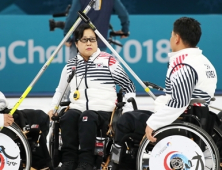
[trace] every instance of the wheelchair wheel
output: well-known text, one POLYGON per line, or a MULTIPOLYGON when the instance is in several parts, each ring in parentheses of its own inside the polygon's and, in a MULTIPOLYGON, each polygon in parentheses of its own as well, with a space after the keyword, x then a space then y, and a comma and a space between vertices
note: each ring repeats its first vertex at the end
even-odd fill
MULTIPOLYGON (((215 125, 213 129, 212 139, 213 137, 213 140, 215 136, 217 138, 221 140, 222 140, 222 130, 220 129, 221 128, 215 125)), ((216 143, 216 142, 215 141, 215 143, 216 143)))
MULTIPOLYGON (((61 133, 60 133, 58 128, 58 131, 55 132, 55 131, 50 134, 49 143, 49 152, 52 159, 52 164, 55 168, 56 167, 60 164, 61 160, 61 150, 60 152, 62 144, 61 133)), ((58 126, 56 123, 55 126, 58 126)))
POLYGON ((30 146, 26 137, 18 126, 14 123, 12 125, 8 127, 4 127, 0 132, 0 159, 0 169, 3 170, 30 170, 31 166, 31 151, 30 146))
POLYGON ((158 140, 154 143, 150 142, 146 137, 142 140, 138 150, 137 157, 137 170, 149 170, 164 169, 169 170, 173 169, 178 170, 188 169, 203 170, 209 170, 207 169, 216 170, 220 170, 220 158, 218 149, 215 143, 211 137, 204 130, 197 126, 190 123, 184 123, 174 123, 170 125, 161 128, 156 131, 154 135, 158 140))
MULTIPOLYGON (((50 127, 49 132, 47 138, 47 145, 50 155, 52 159, 52 164, 55 168, 56 167, 61 163, 61 151, 60 151, 62 146, 62 142, 61 133, 59 129, 60 127, 59 123, 59 119, 55 121, 53 121, 50 123, 50 127)), ((62 108, 60 112, 59 113, 58 117, 61 117, 65 112, 67 108, 62 108)), ((66 103, 62 103, 62 105, 66 106, 66 103)))
POLYGON ((218 148, 220 156, 220 161, 222 164, 222 130, 220 129, 221 128, 215 125, 213 131, 212 137, 214 141, 218 148))

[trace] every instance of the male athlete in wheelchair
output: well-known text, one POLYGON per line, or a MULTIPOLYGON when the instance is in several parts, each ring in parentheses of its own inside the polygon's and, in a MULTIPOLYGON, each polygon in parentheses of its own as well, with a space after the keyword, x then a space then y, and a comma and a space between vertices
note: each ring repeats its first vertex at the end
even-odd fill
POLYGON ((175 21, 170 41, 171 45, 172 51, 169 55, 170 57, 169 66, 165 83, 166 89, 166 95, 156 99, 154 103, 160 103, 160 107, 154 114, 146 113, 139 111, 126 113, 121 116, 117 123, 115 140, 119 148, 114 155, 115 156, 113 169, 118 169, 121 164, 121 147, 126 147, 122 138, 126 135, 135 132, 141 135, 141 140, 145 130, 146 136, 142 141, 137 154, 137 170, 146 169, 175 169, 179 170, 190 169, 212 169, 219 170, 221 161, 220 158, 221 153, 222 131, 218 128, 219 122, 217 116, 209 111, 208 106, 215 93, 217 78, 216 72, 213 66, 207 58, 202 55, 202 51, 196 47, 201 35, 200 23, 192 18, 183 17, 175 21))

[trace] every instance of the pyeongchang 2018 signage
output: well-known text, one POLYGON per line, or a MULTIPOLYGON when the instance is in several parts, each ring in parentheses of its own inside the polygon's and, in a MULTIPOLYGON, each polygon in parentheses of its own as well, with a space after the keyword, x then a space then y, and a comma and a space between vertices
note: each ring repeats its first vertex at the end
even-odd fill
MULTIPOLYGON (((0 15, 0 78, 1 76, 0 90, 6 94, 11 95, 21 95, 38 73, 57 47, 63 38, 63 32, 60 28, 52 32, 49 31, 49 19, 53 18, 50 16, 9 15, 0 15)), ((170 51, 170 39, 173 23, 178 18, 183 16, 175 15, 135 15, 130 17, 130 36, 124 39, 114 38, 124 46, 122 48, 118 46, 112 46, 142 81, 149 81, 164 87, 165 76, 167 68, 168 59, 167 55, 170 51)), ((221 74, 222 70, 221 66, 222 60, 220 46, 222 43, 222 34, 220 30, 222 26, 222 15, 194 15, 193 17, 200 21, 202 28, 202 37, 198 46, 203 50, 203 54, 209 58, 216 68, 218 76, 217 90, 222 90, 221 74)), ((60 74, 69 57, 69 49, 63 46, 49 66, 43 73, 34 86, 30 94, 37 95, 46 95, 53 94, 60 78, 60 74)), ((137 94, 146 94, 142 87, 132 75, 125 69, 129 74, 136 86, 137 94)), ((118 17, 113 15, 110 22, 116 31, 121 29, 118 17)), ((65 18, 56 18, 55 21, 65 21, 65 18)))

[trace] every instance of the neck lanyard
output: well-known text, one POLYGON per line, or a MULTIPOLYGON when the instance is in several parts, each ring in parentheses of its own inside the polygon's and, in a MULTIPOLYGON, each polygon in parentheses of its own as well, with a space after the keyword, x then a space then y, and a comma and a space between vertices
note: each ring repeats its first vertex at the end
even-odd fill
MULTIPOLYGON (((85 75, 83 73, 83 75, 79 83, 79 85, 77 82, 77 73, 76 75, 76 89, 73 96, 74 100, 78 100, 80 97, 80 93, 78 89, 85 75), (78 85, 77 87, 77 83, 78 85)), ((87 64, 86 73, 88 69, 91 65, 92 65, 94 61, 99 55, 96 57, 95 58, 92 62, 91 62, 89 66, 88 65, 88 61, 90 60, 88 60, 86 64, 87 64)), ((77 59, 78 59, 76 55, 76 73, 77 71, 77 59)))

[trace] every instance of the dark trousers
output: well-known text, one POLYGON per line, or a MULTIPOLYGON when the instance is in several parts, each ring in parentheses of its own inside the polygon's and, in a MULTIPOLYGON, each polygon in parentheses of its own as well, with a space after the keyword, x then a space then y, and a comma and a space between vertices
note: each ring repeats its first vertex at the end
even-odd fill
POLYGON ((27 122, 27 124, 31 125, 36 124, 38 124, 40 129, 46 138, 47 134, 48 136, 49 128, 49 117, 45 112, 41 110, 28 109, 24 109, 19 111, 22 112, 23 115, 27 122))
MULTIPOLYGON (((18 124, 22 129, 23 127, 22 123, 24 120, 24 124, 26 125, 30 125, 30 126, 34 124, 38 124, 40 129, 46 138, 47 134, 48 136, 49 128, 49 116, 42 110, 26 109, 22 109, 24 110, 16 110, 13 115, 14 120, 16 124, 18 124), (21 120, 23 119, 23 121, 21 120)), ((10 112, 12 110, 10 109, 6 109, 1 112, 5 114, 6 114, 10 112)))
POLYGON ((83 112, 80 111, 75 109, 70 109, 62 116, 60 121, 61 133, 63 142, 62 151, 62 162, 72 161, 77 162, 85 162, 94 165, 94 154, 95 142, 96 136, 104 136, 108 128, 109 119, 110 119, 111 112, 97 111, 88 110, 83 112), (102 129, 102 133, 100 133, 100 129, 102 129))
POLYGON ((146 122, 151 115, 153 113, 149 111, 138 110, 134 110, 136 111, 127 112, 122 115, 117 122, 116 127, 115 138, 115 142, 119 144, 121 144, 121 141, 124 136, 130 133, 134 133, 142 136, 145 135, 146 122))

